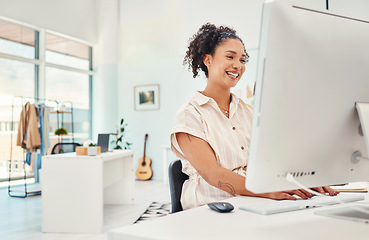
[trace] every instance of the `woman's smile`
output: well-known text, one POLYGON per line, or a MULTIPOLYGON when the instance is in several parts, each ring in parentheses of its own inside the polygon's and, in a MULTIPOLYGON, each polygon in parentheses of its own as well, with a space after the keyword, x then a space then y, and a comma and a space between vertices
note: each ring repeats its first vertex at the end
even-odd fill
POLYGON ((239 72, 233 71, 226 71, 227 75, 233 80, 238 80, 239 74, 240 76, 239 72))

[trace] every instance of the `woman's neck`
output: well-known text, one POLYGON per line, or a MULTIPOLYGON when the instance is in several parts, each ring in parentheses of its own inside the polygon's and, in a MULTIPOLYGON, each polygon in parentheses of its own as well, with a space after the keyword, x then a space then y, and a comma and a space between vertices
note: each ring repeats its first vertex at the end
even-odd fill
POLYGON ((230 89, 226 89, 218 88, 207 85, 205 89, 202 93, 206 96, 213 98, 220 107, 228 109, 231 100, 231 96, 230 89))

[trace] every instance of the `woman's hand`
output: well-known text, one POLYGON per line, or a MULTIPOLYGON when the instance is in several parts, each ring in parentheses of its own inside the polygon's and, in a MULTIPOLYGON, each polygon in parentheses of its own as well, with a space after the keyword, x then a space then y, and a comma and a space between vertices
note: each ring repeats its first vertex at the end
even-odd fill
POLYGON ((310 188, 313 190, 318 192, 322 194, 326 194, 327 193, 331 196, 335 196, 340 193, 338 192, 340 191, 337 191, 328 186, 324 186, 322 187, 310 188))
POLYGON ((297 199, 294 195, 301 197, 303 199, 308 199, 314 196, 314 195, 302 189, 298 189, 300 190, 283 191, 279 192, 274 192, 262 194, 263 195, 265 195, 261 197, 264 197, 277 200, 295 200, 297 199))
MULTIPOLYGON (((295 196, 301 197, 303 199, 308 199, 316 195, 310 193, 305 190, 301 189, 298 190, 285 191, 277 192, 273 192, 269 193, 261 194, 262 197, 264 197, 277 200, 294 200, 298 199, 295 196)), ((339 192, 333 189, 328 186, 326 186, 322 187, 312 188, 312 190, 316 191, 319 193, 324 194, 328 193, 331 196, 336 196, 339 192)))

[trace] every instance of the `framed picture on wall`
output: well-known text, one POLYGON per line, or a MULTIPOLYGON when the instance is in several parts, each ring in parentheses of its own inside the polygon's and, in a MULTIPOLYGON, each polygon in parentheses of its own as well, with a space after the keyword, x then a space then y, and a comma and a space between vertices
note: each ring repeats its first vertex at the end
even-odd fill
POLYGON ((134 89, 134 100, 135 110, 158 110, 159 108, 159 86, 158 84, 155 84, 151 85, 143 85, 135 86, 134 89))

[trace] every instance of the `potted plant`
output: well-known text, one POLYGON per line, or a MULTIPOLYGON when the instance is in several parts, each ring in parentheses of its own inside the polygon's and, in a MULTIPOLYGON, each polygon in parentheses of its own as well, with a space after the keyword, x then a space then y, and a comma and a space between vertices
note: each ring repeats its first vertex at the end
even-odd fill
POLYGON ((54 135, 67 135, 68 134, 67 130, 63 127, 56 129, 54 133, 56 134, 54 135))
POLYGON ((120 121, 120 125, 117 129, 115 133, 109 133, 112 135, 116 136, 116 139, 111 142, 111 143, 115 145, 114 149, 116 150, 129 149, 132 144, 124 139, 124 136, 125 128, 127 125, 128 124, 124 123, 124 119, 123 117, 120 121))
POLYGON ((96 144, 92 143, 90 143, 87 149, 87 154, 90 156, 94 156, 98 155, 98 146, 97 148, 96 144))

